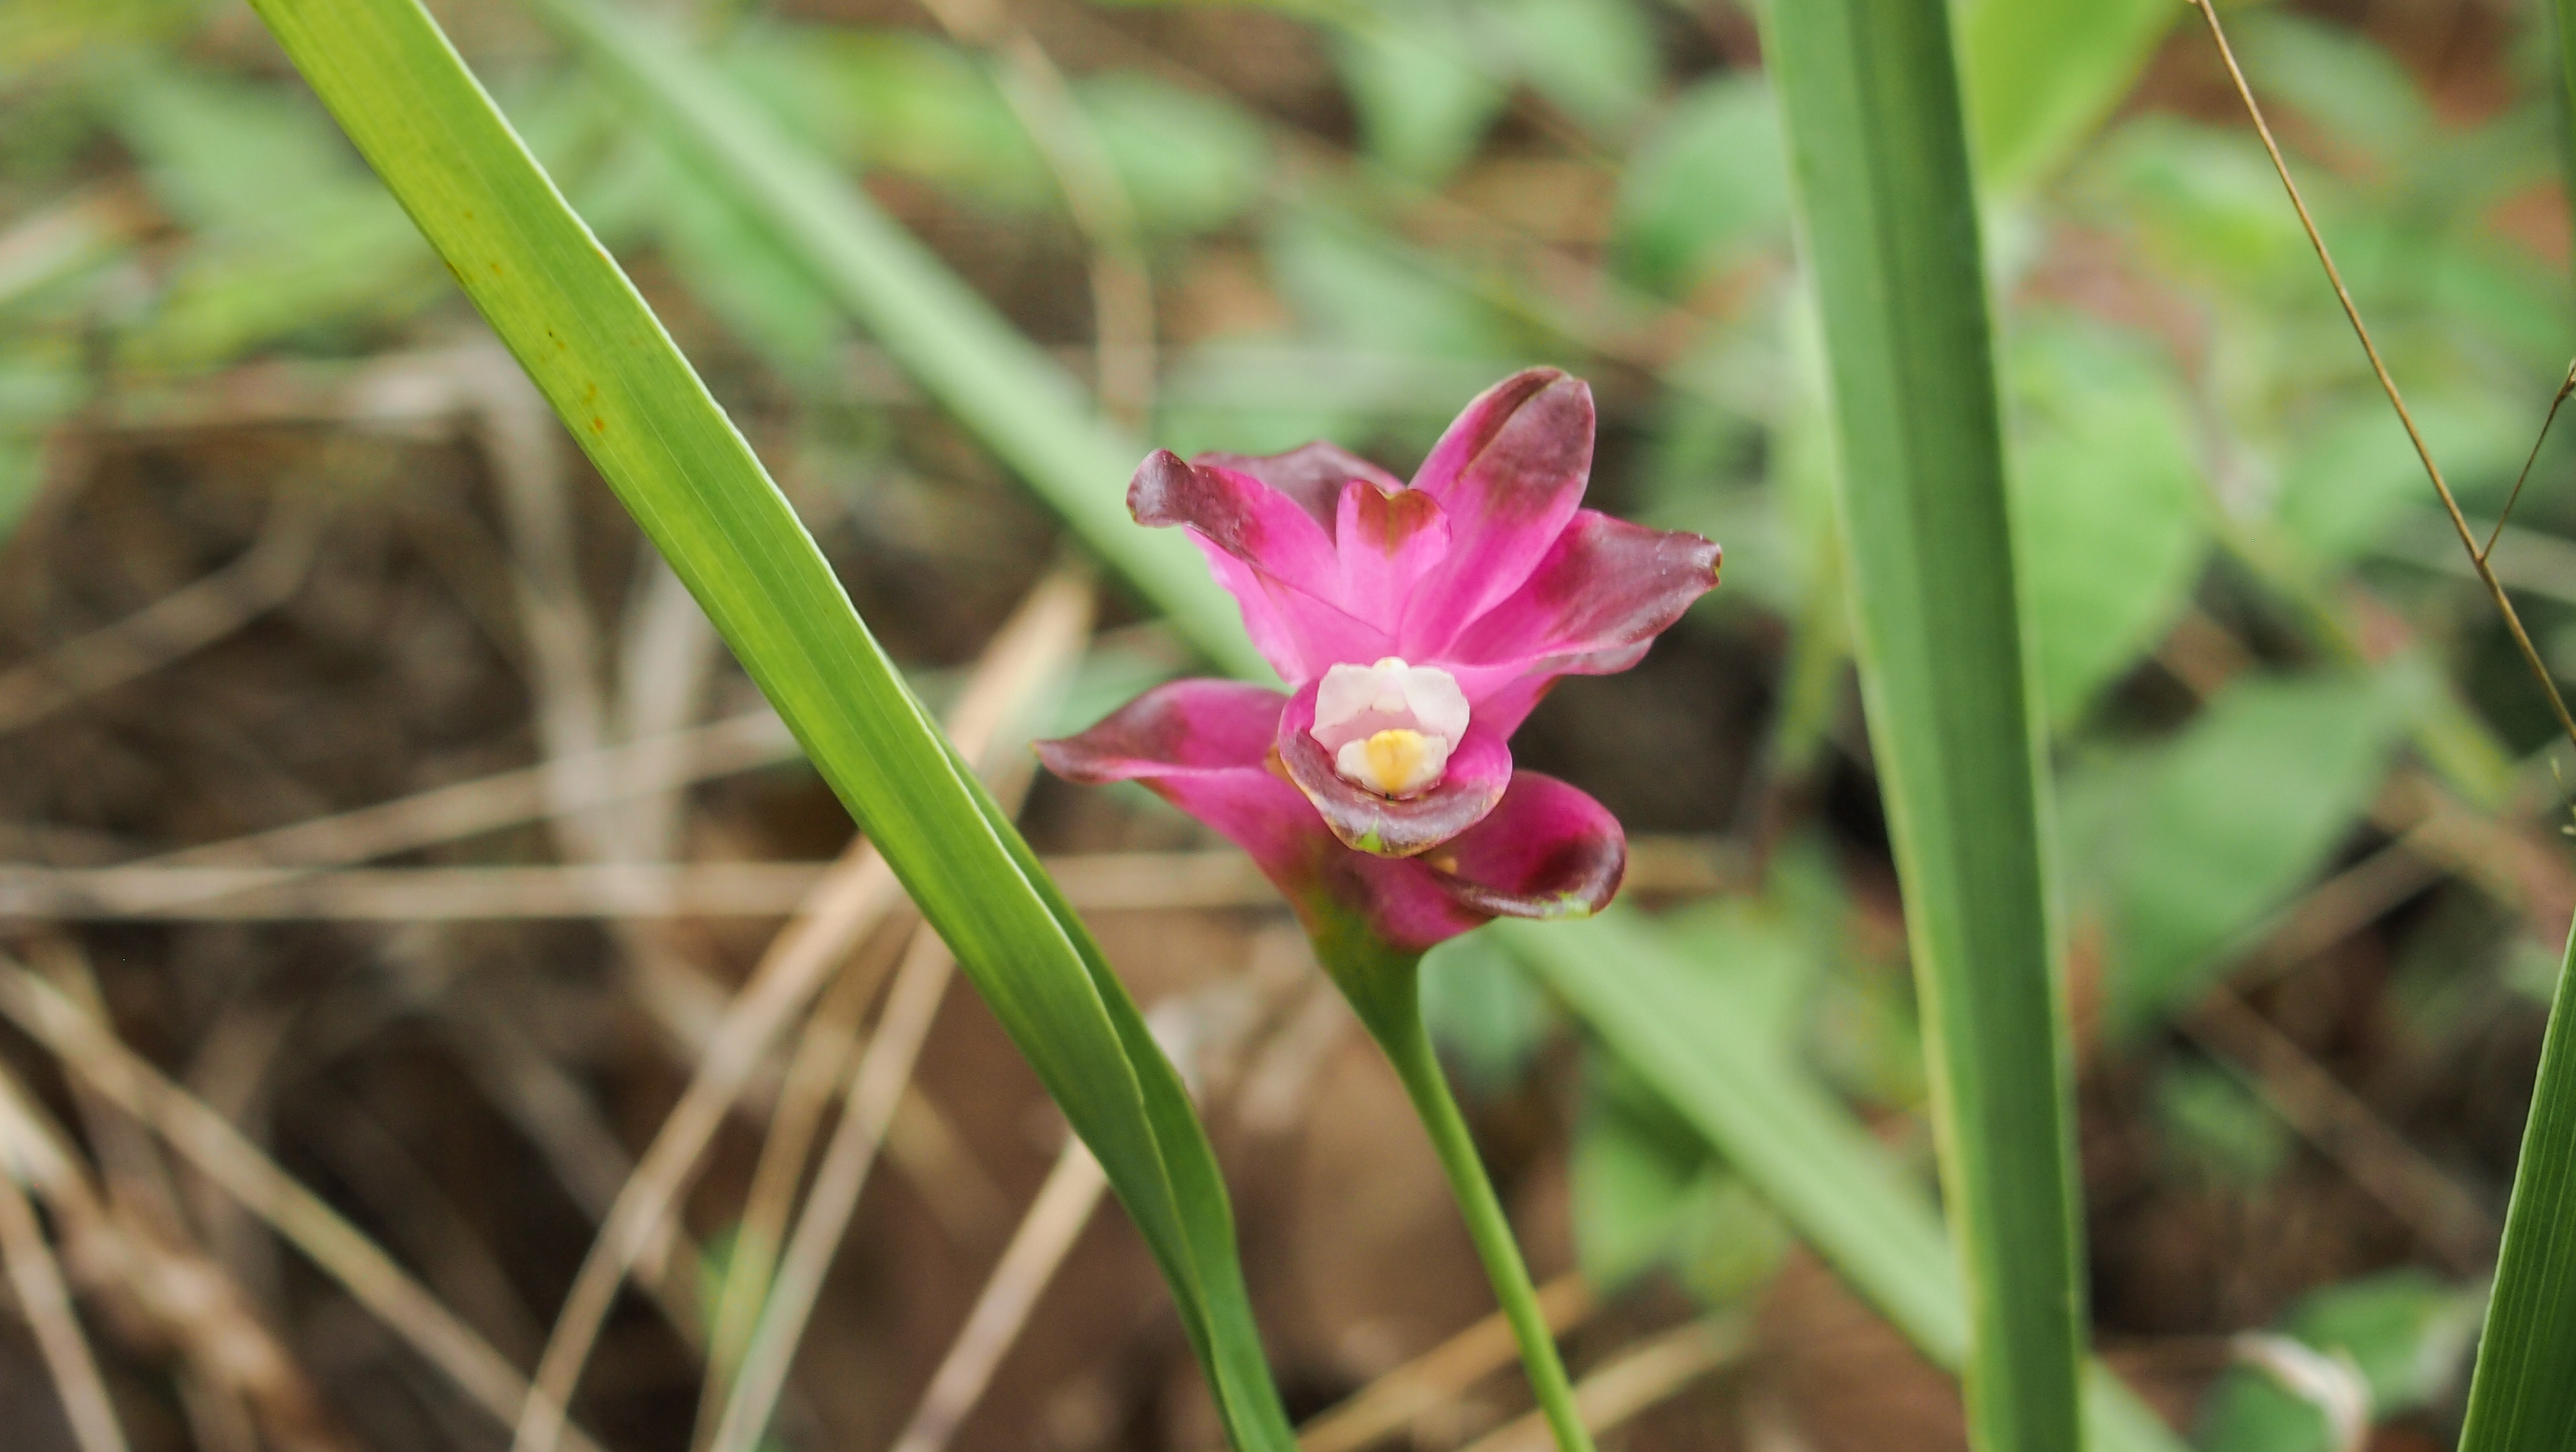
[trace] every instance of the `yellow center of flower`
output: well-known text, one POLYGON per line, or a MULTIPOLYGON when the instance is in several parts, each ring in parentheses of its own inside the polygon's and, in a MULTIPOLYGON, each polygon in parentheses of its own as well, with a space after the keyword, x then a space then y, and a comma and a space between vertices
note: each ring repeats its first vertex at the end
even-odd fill
POLYGON ((1431 760, 1430 743, 1421 732, 1400 727, 1378 731, 1357 744, 1356 753, 1345 747, 1343 768, 1360 783, 1386 797, 1409 795, 1427 785, 1438 769, 1431 760))

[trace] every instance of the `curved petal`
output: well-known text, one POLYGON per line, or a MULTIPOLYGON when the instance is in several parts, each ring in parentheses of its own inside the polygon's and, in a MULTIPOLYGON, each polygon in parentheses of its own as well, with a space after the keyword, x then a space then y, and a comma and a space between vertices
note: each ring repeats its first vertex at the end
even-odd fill
POLYGON ((1236 598, 1256 647, 1285 681, 1300 685, 1323 674, 1333 664, 1345 661, 1371 661, 1393 653, 1393 635, 1274 577, 1261 568, 1230 555, 1214 542, 1193 531, 1188 538, 1201 550, 1219 584, 1236 598))
POLYGON ((1543 919, 1588 916, 1611 902, 1625 874, 1626 846, 1623 829, 1612 814, 1584 792, 1555 778, 1532 772, 1518 772, 1497 806, 1481 821, 1439 849, 1415 860, 1437 875, 1441 887, 1465 908, 1488 915, 1543 919))
POLYGON ((1131 515, 1146 527, 1186 526, 1221 585, 1237 598, 1257 647, 1286 680, 1301 682, 1339 660, 1385 655, 1392 641, 1388 631, 1357 621, 1335 603, 1341 590, 1341 565, 1328 530, 1291 497, 1252 475, 1221 466, 1196 466, 1163 449, 1148 456, 1132 478, 1127 497, 1131 515))
POLYGON ((1388 493, 1403 487, 1400 481, 1379 467, 1329 442, 1316 441, 1278 455, 1250 456, 1218 452, 1200 453, 1191 462, 1195 465, 1227 469, 1255 478, 1289 499, 1312 517, 1329 535, 1336 527, 1336 510, 1347 483, 1366 480, 1388 493))
POLYGON ((1149 691, 1073 737, 1035 743, 1040 760, 1059 777, 1086 784, 1136 780, 1246 850, 1275 882, 1313 884, 1323 848, 1340 851, 1309 802, 1269 766, 1277 722, 1288 698, 1273 691, 1229 681, 1194 679, 1169 683, 1149 691))
POLYGON ((1580 510, 1520 588, 1488 609, 1463 629, 1447 654, 1464 664, 1487 665, 1598 653, 1648 641, 1678 620, 1691 603, 1717 584, 1721 547, 1697 534, 1652 530, 1590 510, 1580 510))
POLYGON ((1488 915, 1465 905, 1436 873, 1414 861, 1373 857, 1342 845, 1304 795, 1269 764, 1280 713, 1289 699, 1275 692, 1233 682, 1201 679, 1175 682, 1155 688, 1075 737, 1036 743, 1041 760, 1057 775, 1082 783, 1136 780, 1242 848, 1310 923, 1329 913, 1355 913, 1381 938, 1403 950, 1418 951, 1479 925, 1488 915))
POLYGON ((1258 567, 1289 586, 1328 599, 1338 586, 1340 568, 1327 527, 1286 495, 1253 476, 1227 468, 1194 466, 1168 450, 1157 450, 1141 464, 1131 480, 1127 500, 1132 517, 1146 527, 1186 526, 1230 555, 1258 567))
MULTIPOLYGON (((1490 921, 1493 914, 1466 904, 1447 886, 1442 876, 1413 858, 1385 858, 1350 850, 1327 836, 1332 855, 1321 860, 1314 886, 1322 895, 1326 910, 1336 909, 1358 915, 1378 938, 1402 952, 1420 952, 1490 921)), ((1273 873, 1270 879, 1297 901, 1298 888, 1273 873)), ((1300 910, 1314 932, 1316 912, 1300 902, 1300 910)))
POLYGON ((1343 488, 1336 510, 1335 545, 1340 565, 1340 601, 1349 613, 1394 632, 1411 594, 1435 569, 1450 549, 1451 536, 1446 511, 1427 492, 1397 486, 1389 490, 1367 480, 1353 480, 1343 488))
POLYGON ((1503 795, 1511 775, 1511 759, 1505 737, 1480 722, 1471 722, 1464 737, 1453 747, 1441 784, 1416 797, 1390 801, 1341 779, 1330 756, 1312 735, 1319 684, 1310 682, 1293 697, 1279 718, 1276 742, 1279 759, 1288 775, 1339 840, 1355 850, 1387 857, 1410 857, 1442 844, 1482 819, 1503 795))
POLYGON ((1059 777, 1086 784, 1154 778, 1184 772, 1261 767, 1268 758, 1288 696, 1257 686, 1217 679, 1184 679, 1152 688, 1077 735, 1034 744, 1041 761, 1059 777))
POLYGON ((1531 370, 1486 391, 1450 428, 1416 477, 1415 487, 1437 499, 1450 520, 1450 548, 1437 570, 1415 591, 1397 635, 1409 658, 1442 654, 1462 626, 1522 585, 1575 515, 1584 491, 1592 456, 1595 414, 1587 384, 1552 370, 1531 370))

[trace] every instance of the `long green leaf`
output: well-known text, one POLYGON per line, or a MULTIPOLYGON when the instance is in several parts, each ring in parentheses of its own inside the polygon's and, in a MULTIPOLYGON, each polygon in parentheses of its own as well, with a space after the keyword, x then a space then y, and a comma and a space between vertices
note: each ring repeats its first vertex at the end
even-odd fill
POLYGON ((2551 1008, 2470 1393, 2460 1452, 2560 1452, 2576 1441, 2576 1278, 2576 996, 2569 987, 2576 970, 2576 930, 2572 930, 2551 1008))
POLYGON ((1972 103, 1976 154, 1987 185, 2015 189, 2040 179, 2088 136, 2121 100, 2185 6, 2176 0, 1975 0, 1962 21, 1962 50, 1972 103))
POLYGON ((1970 1312, 1966 1393, 1972 1442, 1986 1452, 2061 1452, 2081 1445, 2078 1382, 2082 1338, 2068 1059, 2043 876, 2041 733, 2027 672, 1976 209, 1947 8, 1940 0, 1802 0, 1771 8, 1767 51, 1784 108, 1796 200, 1824 323, 1863 688, 1922 1001, 1944 1186, 1970 1312))
POLYGON ((956 956, 1070 1121, 1097 1154, 1164 1271, 1238 1446, 1284 1449, 1293 1443, 1253 1327, 1213 1156, 1172 1071, 1083 927, 1057 897, 1014 829, 963 767, 860 620, 800 521, 634 288, 566 204, 416 0, 255 0, 259 14, 677 572, 956 956))

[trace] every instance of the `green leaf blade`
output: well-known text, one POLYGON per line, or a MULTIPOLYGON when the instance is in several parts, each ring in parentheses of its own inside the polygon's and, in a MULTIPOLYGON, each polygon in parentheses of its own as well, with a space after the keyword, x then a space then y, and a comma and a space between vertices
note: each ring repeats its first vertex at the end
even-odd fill
POLYGON ((803 525, 631 284, 564 201, 415 0, 260 0, 259 13, 704 609, 958 959, 1109 1175, 1163 1264, 1237 1446, 1284 1450, 1293 1441, 1249 1324, 1212 1151, 1133 1005, 1011 826, 945 741, 858 617, 803 525))
POLYGON ((2576 1380, 2567 1373, 2576 1360, 2576 1196, 2576 995, 2568 987, 2576 969, 2576 931, 2571 933, 2550 1012, 2460 1442, 2460 1452, 2555 1452, 2576 1442, 2576 1380))
POLYGON ((1863 687, 1900 876, 1933 1074, 1936 1128, 1969 1314, 1967 1393, 1972 1443, 1988 1452, 2057 1452, 2081 1445, 2079 1241, 2072 1168, 2070 1076, 2044 877, 2040 729, 2029 683, 1974 191, 1947 12, 1939 0, 1815 0, 1772 10, 1767 50, 1784 107, 1796 201, 1825 326, 1863 687))

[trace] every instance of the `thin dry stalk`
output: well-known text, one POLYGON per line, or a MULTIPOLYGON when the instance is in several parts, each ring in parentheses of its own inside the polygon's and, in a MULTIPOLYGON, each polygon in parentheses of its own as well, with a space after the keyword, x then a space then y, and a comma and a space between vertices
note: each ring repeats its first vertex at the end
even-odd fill
MULTIPOLYGON (((520 620, 535 670, 528 682, 547 759, 596 762, 615 729, 601 677, 599 633, 582 591, 572 507, 557 419, 531 381, 499 347, 488 345, 459 351, 450 365, 456 397, 473 411, 477 434, 493 467, 514 558, 520 620)), ((723 1015, 724 992, 711 977, 650 927, 621 916, 608 921, 637 1000, 675 1044, 698 1051, 723 1015)), ((571 811, 550 802, 553 834, 564 856, 578 862, 622 865, 653 860, 676 826, 671 797, 643 793, 614 813, 571 811)), ((706 664, 706 641, 690 636, 690 620, 666 603, 645 612, 672 644, 646 646, 695 658, 679 662, 681 679, 657 694, 658 682, 636 683, 632 701, 647 728, 676 726, 696 697, 706 664)), ((597 796, 599 785, 554 777, 573 793, 597 796)))
POLYGON ((1105 1173, 1079 1138, 1070 1138, 930 1383, 919 1406, 894 1445, 894 1452, 942 1452, 971 1412, 1056 1271, 1077 1240, 1107 1187, 1105 1173))
MULTIPOLYGON (((2404 429, 2463 547, 2569 741, 2576 745, 2576 718, 2571 713, 2468 523, 2377 348, 2290 171, 2279 146, 2233 50, 2211 0, 2191 0, 2205 19, 2238 95, 2268 155, 2379 384, 2404 429)), ((2559 402, 2576 383, 2576 369, 2570 369, 2569 384, 2560 391, 2559 402)))
MULTIPOLYGON (((1517 1348, 1510 1326, 1500 1311, 1487 1315, 1433 1349, 1387 1373, 1339 1405, 1310 1421, 1299 1433, 1299 1452, 1356 1452, 1399 1431, 1419 1417, 1517 1358, 1517 1348)), ((1561 1337, 1586 1319, 1596 1306, 1590 1291, 1578 1274, 1565 1274, 1539 1289, 1540 1309, 1551 1331, 1561 1337)))
POLYGON ((278 1452, 348 1452, 349 1444, 302 1373, 223 1270, 197 1251, 165 1241, 151 1228, 104 1204, 68 1149, 68 1137, 33 1104, 5 1070, 0 1068, 0 1151, 8 1154, 52 1216, 64 1247, 66 1267, 88 1293, 123 1314, 114 1324, 136 1327, 137 1339, 177 1346, 191 1373, 182 1393, 197 1385, 221 1394, 198 1431, 216 1430, 224 1407, 238 1401, 255 1412, 259 1428, 278 1452))
POLYGON ((2491 1265, 2501 1231, 2469 1194, 2288 1038, 2233 993, 2222 988, 2212 993, 2182 1021, 2185 1033, 2221 1062, 2245 1076, 2261 1099, 2456 1270, 2470 1274, 2491 1265))
POLYGON ((295 593, 305 578, 319 534, 319 518, 297 509, 270 523, 242 557, 124 618, 62 644, 42 656, 0 671, 0 733, 17 730, 87 697, 136 679, 227 637, 295 593))
POLYGON ((320 868, 413 850, 538 819, 552 810, 578 812, 645 794, 794 759, 799 750, 781 721, 765 708, 682 733, 487 776, 356 809, 127 863, 134 869, 208 868, 265 865, 320 868))
MULTIPOLYGON (((892 873, 870 845, 855 841, 797 918, 775 939, 711 1037, 691 1081, 612 1208, 565 1299, 514 1439, 514 1452, 552 1452, 564 1430, 564 1409, 626 1272, 651 1248, 735 1098, 758 1070, 771 1044, 901 897, 892 873)), ((1060 572, 1040 584, 991 644, 947 723, 951 738, 968 760, 982 760, 1052 690, 1088 633, 1091 591, 1087 580, 1060 572)))
POLYGON ((877 1029, 852 1072, 846 1091, 847 1107, 828 1142, 804 1208, 787 1243, 709 1445, 712 1452, 750 1452, 763 1434, 831 1262, 859 1199, 953 973, 954 959, 934 932, 918 931, 892 987, 877 1029))
POLYGON ((20 1183, 24 1172, 14 1161, 0 1171, 0 1253, 20 1309, 34 1332, 40 1351, 63 1402, 65 1413, 81 1452, 127 1452, 128 1444, 94 1357, 74 1311, 59 1265, 20 1183))
POLYGON ((2571 363, 2569 371, 2555 394, 2524 463, 2484 545, 2475 551, 2476 561, 2483 563, 2490 559, 2536 463, 2545 440, 2561 409, 2572 393, 2576 393, 2576 363, 2571 363))
MULTIPOLYGON (((323 870, 301 866, 119 866, 100 868, 58 868, 0 864, 0 918, 78 920, 418 922, 549 918, 787 916, 801 909, 835 867, 821 862, 592 863, 323 870)), ((1046 857, 1043 864, 1076 907, 1098 912, 1275 906, 1279 896, 1248 858, 1232 848, 1165 852, 1097 853, 1046 857)), ((1694 838, 1632 838, 1628 892, 1702 895, 1742 880, 1740 870, 1694 838)))
MULTIPOLYGON (((599 1114, 585 1089, 535 1042, 486 991, 445 993, 439 1003, 449 1045, 490 1101, 515 1124, 543 1158, 575 1206, 596 1224, 603 1221, 634 1168, 634 1160, 599 1114)), ((638 1263, 634 1273, 662 1309, 667 1323, 693 1349, 701 1348, 700 1299, 705 1264, 697 1246, 677 1227, 670 1228, 655 1252, 638 1263)))
POLYGON ((845 971, 832 985, 802 1031, 788 1067, 733 1238, 717 1309, 710 1328, 706 1371, 692 1446, 707 1445, 757 1322, 814 1140, 838 1094, 857 1048, 860 1022, 883 979, 882 972, 845 971))
MULTIPOLYGON (((111 1105, 75 1076, 69 1085, 116 1214, 148 1227, 155 1238, 193 1250, 196 1238, 167 1164, 148 1127, 111 1105)), ((193 1341, 180 1342, 188 1354, 180 1379, 181 1404, 200 1452, 256 1452, 258 1441, 250 1407, 226 1376, 207 1368, 193 1341)), ((75 938, 48 932, 28 944, 28 961, 97 1020, 105 1021, 104 1002, 89 962, 75 938)), ((199 1191, 196 1221, 230 1250, 256 1243, 263 1252, 272 1244, 251 1222, 248 1236, 230 1233, 249 1218, 200 1178, 189 1187, 199 1191)), ((236 1281, 274 1286, 273 1275, 261 1281, 249 1273, 257 1268, 273 1269, 273 1258, 255 1253, 226 1257, 236 1281)))
POLYGON ((282 1170, 230 1125, 119 1042, 63 995, 16 962, 0 959, 0 1013, 54 1053, 66 1066, 122 1109, 149 1124, 173 1150, 222 1186, 344 1287, 368 1311, 426 1358, 480 1406, 506 1424, 518 1417, 529 1386, 501 1356, 327 1203, 282 1170))
MULTIPOLYGON (((1577 1382, 1574 1394, 1583 1425, 1596 1435, 1609 1431, 1742 1357, 1752 1341, 1746 1323, 1735 1317, 1722 1317, 1693 1321, 1628 1348, 1577 1382)), ((1554 1444, 1543 1418, 1534 1412, 1471 1444, 1463 1452, 1544 1452, 1554 1444)))

